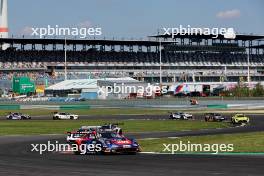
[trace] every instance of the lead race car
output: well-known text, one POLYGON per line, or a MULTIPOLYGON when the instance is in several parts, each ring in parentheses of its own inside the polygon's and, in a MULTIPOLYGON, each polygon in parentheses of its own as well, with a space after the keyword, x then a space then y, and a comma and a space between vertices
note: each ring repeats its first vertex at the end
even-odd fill
POLYGON ((72 144, 76 144, 79 146, 79 150, 74 152, 76 153, 74 154, 86 154, 95 153, 106 154, 123 153, 136 154, 136 153, 141 151, 140 146, 135 139, 131 139, 124 136, 121 128, 120 128, 116 125, 109 124, 111 125, 95 126, 85 126, 74 132, 68 132, 67 141, 68 142, 72 144), (88 147, 85 152, 82 151, 84 150, 80 147, 93 145, 96 147, 88 147))
POLYGON ((125 137, 124 135, 120 135, 116 133, 110 132, 104 132, 99 134, 100 136, 99 141, 101 142, 103 149, 102 147, 102 152, 105 153, 130 153, 134 154, 141 151, 140 147, 136 140, 125 137))
POLYGON ((12 113, 10 112, 6 117, 7 120, 29 120, 32 118, 28 115, 27 115, 20 113, 12 113))

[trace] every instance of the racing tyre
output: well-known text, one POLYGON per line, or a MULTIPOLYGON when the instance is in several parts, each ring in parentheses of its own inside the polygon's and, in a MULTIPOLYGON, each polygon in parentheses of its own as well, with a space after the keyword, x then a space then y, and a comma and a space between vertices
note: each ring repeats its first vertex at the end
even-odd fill
POLYGON ((58 117, 53 117, 53 120, 58 120, 58 117))

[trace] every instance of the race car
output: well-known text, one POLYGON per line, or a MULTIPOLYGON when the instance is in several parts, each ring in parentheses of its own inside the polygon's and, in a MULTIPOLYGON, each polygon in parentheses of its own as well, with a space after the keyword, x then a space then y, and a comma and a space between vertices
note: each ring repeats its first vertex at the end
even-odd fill
POLYGON ((204 117, 206 122, 221 122, 227 119, 220 114, 218 113, 208 113, 204 115, 206 116, 204 117))
POLYGON ((231 118, 231 122, 234 124, 249 123, 249 117, 245 116, 247 115, 241 114, 237 114, 235 115, 231 118))
POLYGON ((124 134, 123 133, 122 128, 121 128, 117 125, 121 125, 117 123, 113 124, 108 124, 101 126, 102 127, 98 129, 100 129, 100 132, 111 132, 116 133, 120 135, 124 134))
POLYGON ((99 153, 103 154, 110 153, 130 153, 134 154, 140 151, 141 151, 140 147, 136 140, 127 138, 123 135, 122 129, 118 126, 119 124, 115 123, 117 124, 108 124, 100 126, 83 126, 79 129, 76 131, 70 132, 66 132, 68 133, 67 138, 67 142, 71 144, 76 144, 79 146, 79 150, 74 152, 76 153, 74 154, 80 154, 99 153), (95 150, 97 151, 92 150, 88 150, 83 153, 83 150, 80 148, 84 146, 82 145, 96 145, 97 149, 99 145, 100 150, 95 150))
POLYGON ((77 130, 76 131, 68 132, 67 133, 67 137, 66 139, 68 143, 72 143, 77 140, 81 139, 84 135, 94 131, 97 132, 112 132, 117 134, 122 135, 122 129, 119 127, 117 126, 120 124, 115 123, 117 124, 109 124, 101 126, 83 126, 77 130))
POLYGON ((188 120, 193 118, 193 115, 181 112, 177 112, 175 113, 171 113, 169 119, 184 120, 188 120))
POLYGON ((79 139, 74 142, 79 146, 79 150, 74 152, 76 154, 95 154, 93 153, 100 154, 121 154, 125 153, 130 154, 136 154, 136 153, 141 151, 140 147, 136 140, 127 138, 125 136, 112 132, 98 132, 94 131, 88 133, 84 135, 79 139), (82 147, 85 145, 90 147, 85 147, 85 151, 84 152, 82 147), (95 147, 93 147, 89 145, 93 145, 95 147))
POLYGON ((81 140, 85 135, 94 131, 96 131, 100 128, 102 127, 100 126, 82 126, 81 128, 75 131, 69 132, 67 132, 66 142, 67 141, 69 143, 73 143, 77 140, 81 140))
POLYGON ((89 133, 91 133, 87 131, 87 132, 76 131, 74 132, 67 132, 67 136, 66 139, 67 143, 74 143, 78 140, 81 140, 83 137, 84 136, 89 133))
POLYGON ((55 114, 54 112, 53 119, 54 120, 78 120, 79 119, 78 115, 67 113, 62 112, 60 113, 56 112, 55 114))
POLYGON ((100 133, 100 137, 99 141, 103 144, 103 153, 129 153, 136 154, 136 153, 141 151, 140 146, 135 139, 131 139, 124 136, 125 135, 120 135, 116 133, 108 132, 103 132, 105 133, 100 133))
POLYGON ((7 120, 29 120, 32 118, 28 115, 27 115, 20 113, 9 113, 6 117, 7 120))

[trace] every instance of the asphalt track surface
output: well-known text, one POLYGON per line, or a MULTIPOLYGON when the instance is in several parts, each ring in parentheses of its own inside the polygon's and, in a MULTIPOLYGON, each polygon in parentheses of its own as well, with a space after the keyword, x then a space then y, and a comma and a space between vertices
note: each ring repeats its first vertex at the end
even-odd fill
MULTIPOLYGON (((146 176, 151 175, 174 175, 207 176, 215 175, 238 176, 264 176, 263 166, 264 156, 241 156, 199 155, 161 155, 149 154, 127 155, 110 155, 104 156, 96 155, 78 156, 70 154, 54 153, 46 153, 42 155, 36 152, 31 152, 31 144, 45 143, 49 140, 53 141, 57 140, 61 141, 64 137, 57 135, 53 136, 14 136, 8 137, 6 136, 0 137, 0 175, 27 175, 31 176, 54 175, 60 176, 75 175, 105 175, 110 176, 115 175, 125 175, 129 176, 142 175, 146 176)), ((264 131, 264 115, 250 115, 251 119, 251 124, 244 127, 236 127, 225 129, 219 129, 195 131, 168 132, 158 133, 144 133, 128 134, 138 138, 173 137, 215 134, 235 133, 257 131, 264 131)), ((101 117, 100 119, 114 119, 118 120, 125 119, 163 119, 167 116, 109 116, 105 118, 101 117)), ((97 118, 99 117, 88 116, 80 118, 89 119, 97 118)), ((198 115, 197 119, 200 120, 202 117, 198 115)), ((44 117, 46 120, 48 117, 44 117)))

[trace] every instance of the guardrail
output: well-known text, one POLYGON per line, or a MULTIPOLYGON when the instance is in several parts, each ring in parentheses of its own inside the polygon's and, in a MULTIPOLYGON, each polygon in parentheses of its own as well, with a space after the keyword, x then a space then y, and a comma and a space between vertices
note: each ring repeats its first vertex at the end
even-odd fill
POLYGON ((21 110, 38 109, 55 110, 75 110, 86 109, 90 109, 90 106, 88 105, 0 105, 0 110, 21 110))
POLYGON ((165 109, 172 110, 180 110, 185 109, 192 110, 196 110, 217 109, 264 109, 264 104, 262 103, 258 103, 256 104, 218 104, 198 105, 193 106, 189 105, 139 105, 126 105, 124 104, 120 106, 121 105, 110 105, 112 106, 104 105, 74 105, 76 104, 68 105, 18 105, 4 104, 0 105, 0 110, 25 110, 36 109, 57 110, 70 110, 93 109, 114 108, 143 108, 162 109, 167 110, 165 109))

